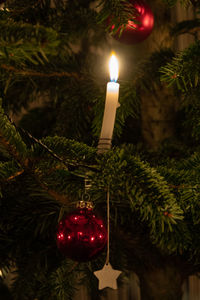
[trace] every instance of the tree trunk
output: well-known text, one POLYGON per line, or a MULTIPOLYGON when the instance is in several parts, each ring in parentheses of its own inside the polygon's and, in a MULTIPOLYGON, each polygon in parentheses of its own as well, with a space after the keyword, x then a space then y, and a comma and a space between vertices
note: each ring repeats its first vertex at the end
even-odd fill
POLYGON ((162 142, 166 139, 173 137, 175 132, 174 123, 176 112, 177 102, 177 98, 173 94, 173 90, 163 86, 156 88, 155 93, 151 92, 147 93, 143 92, 141 100, 142 132, 143 139, 147 146, 151 149, 156 151, 162 142))
POLYGON ((142 273, 140 277, 141 299, 142 300, 181 300, 182 298, 182 285, 185 278, 182 276, 180 270, 177 270, 177 266, 174 266, 170 265, 172 266, 167 266, 163 269, 159 268, 152 269, 142 273))

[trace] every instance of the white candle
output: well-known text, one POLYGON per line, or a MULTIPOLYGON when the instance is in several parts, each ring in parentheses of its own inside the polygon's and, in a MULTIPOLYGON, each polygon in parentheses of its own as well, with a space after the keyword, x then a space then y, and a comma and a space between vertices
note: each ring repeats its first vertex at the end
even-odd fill
POLYGON ((116 56, 113 54, 110 59, 109 64, 111 82, 108 82, 107 85, 106 97, 104 113, 103 120, 100 137, 98 145, 98 153, 100 153, 105 151, 111 148, 111 143, 113 132, 117 107, 119 106, 118 100, 119 94, 119 84, 116 82, 118 78, 118 71, 119 73, 118 62, 116 56))

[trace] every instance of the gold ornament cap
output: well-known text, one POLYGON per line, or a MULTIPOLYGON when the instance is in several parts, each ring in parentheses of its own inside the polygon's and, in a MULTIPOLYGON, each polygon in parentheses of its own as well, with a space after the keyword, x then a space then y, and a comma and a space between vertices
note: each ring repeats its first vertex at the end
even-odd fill
POLYGON ((94 206, 92 202, 90 201, 84 201, 82 200, 78 202, 76 207, 79 208, 84 209, 82 208, 93 209, 94 207, 94 206))

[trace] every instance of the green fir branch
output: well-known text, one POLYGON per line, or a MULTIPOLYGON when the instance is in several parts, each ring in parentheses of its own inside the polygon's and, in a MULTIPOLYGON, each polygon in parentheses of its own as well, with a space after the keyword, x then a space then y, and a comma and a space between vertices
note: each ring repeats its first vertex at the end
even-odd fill
POLYGON ((108 31, 112 34, 116 34, 116 33, 120 28, 120 35, 121 35, 128 21, 132 21, 134 25, 134 23, 138 23, 135 19, 137 15, 137 12, 133 5, 126 0, 110 0, 108 1, 102 0, 99 6, 101 9, 97 16, 97 22, 101 24, 105 24, 106 27, 106 31, 108 31))
POLYGON ((161 78, 161 80, 167 82, 169 85, 176 84, 179 89, 183 92, 188 92, 196 88, 199 84, 200 62, 200 57, 199 53, 200 47, 200 42, 198 41, 185 50, 181 52, 176 56, 172 59, 172 62, 166 64, 165 66, 161 67, 160 72, 162 73, 161 78))
POLYGON ((13 124, 12 125, 8 118, 4 113, 4 111, 2 107, 0 109, 0 142, 2 145, 12 157, 22 165, 28 163, 26 162, 27 148, 20 135, 13 124))
POLYGON ((127 155, 127 153, 119 149, 115 149, 115 151, 108 154, 99 162, 102 167, 102 173, 96 175, 95 181, 91 186, 99 187, 99 191, 95 189, 97 196, 102 198, 102 192, 109 186, 111 197, 111 201, 114 201, 115 205, 119 205, 119 209, 124 206, 129 207, 134 211, 137 211, 140 215, 141 221, 148 222, 153 234, 157 235, 157 230, 163 232, 167 230, 171 231, 176 222, 183 219, 183 212, 181 208, 178 204, 170 186, 162 176, 153 168, 147 163, 142 162, 139 158, 131 155, 127 155), (172 216, 168 219, 166 218, 164 212, 172 216), (102 190, 100 195, 100 189, 102 190))
POLYGON ((196 36, 197 32, 198 34, 200 23, 200 19, 191 19, 193 20, 188 20, 180 22, 175 25, 171 31, 172 34, 177 35, 188 33, 192 35, 196 36))
POLYGON ((1 63, 4 62, 17 65, 22 65, 27 62, 34 65, 47 63, 48 61, 47 56, 56 56, 59 50, 60 46, 60 41, 58 35, 56 31, 50 28, 46 28, 38 24, 36 25, 27 24, 18 22, 18 23, 10 21, 11 22, 1 21, 0 24, 0 28, 1 32, 0 39, 0 59, 1 63))
MULTIPOLYGON (((38 157, 42 157, 46 158, 46 153, 50 153, 51 155, 50 150, 54 155, 56 160, 60 160, 62 162, 66 163, 67 166, 76 167, 84 167, 92 170, 93 168, 91 163, 95 164, 95 155, 97 150, 94 148, 90 147, 85 144, 77 142, 78 141, 68 139, 64 137, 55 136, 53 137, 47 137, 41 140, 41 142, 33 145, 34 156, 38 157), (58 155, 63 157, 59 159, 58 155)), ((97 170, 96 166, 94 166, 94 170, 97 170)))
POLYGON ((18 164, 15 163, 17 162, 11 161, 7 162, 0 162, 0 182, 7 182, 15 179, 22 174, 23 174, 24 170, 19 168, 18 164))

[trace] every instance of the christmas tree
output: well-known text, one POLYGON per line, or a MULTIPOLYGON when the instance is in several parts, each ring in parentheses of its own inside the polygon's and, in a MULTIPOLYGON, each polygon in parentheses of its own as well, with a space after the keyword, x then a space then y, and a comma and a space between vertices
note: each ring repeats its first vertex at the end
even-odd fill
MULTIPOLYGON (((141 300, 182 300, 182 283, 191 275, 200 272, 200 216, 199 212, 200 142, 199 104, 200 86, 199 80, 200 68, 200 43, 198 38, 200 5, 198 0, 150 0, 146 2, 133 0, 104 0, 100 1, 78 0, 9 0, 1 3, 0 18, 0 195, 0 268, 4 273, 14 269, 14 279, 9 294, 6 299, 35 300, 62 300, 73 299, 78 284, 86 286, 91 299, 99 299, 106 290, 98 290, 98 280, 93 273, 105 266, 106 248, 98 256, 83 262, 64 255, 58 248, 58 224, 64 215, 70 216, 78 203, 86 198, 92 201, 96 211, 106 223, 109 202, 110 207, 109 226, 109 260, 113 268, 122 271, 118 281, 119 286, 132 271, 140 280, 141 300), (107 64, 111 51, 115 51, 120 63, 120 72, 118 81, 120 85, 119 100, 120 106, 117 110, 111 147, 98 152, 98 146, 105 106, 106 84, 110 81, 107 64), (191 8, 194 14, 191 20, 176 22, 174 14, 177 5, 182 5, 183 9, 191 8), (183 50, 177 46, 179 35, 191 35, 191 42, 183 50), (147 33, 142 29, 139 17, 142 13, 136 5, 148 10, 148 20, 142 25, 147 26, 147 33), (128 22, 130 35, 126 36, 128 22)), ((82 247, 74 245, 76 254, 82 256, 82 247)), ((0 283, 2 291, 6 290, 4 283, 0 283)))

